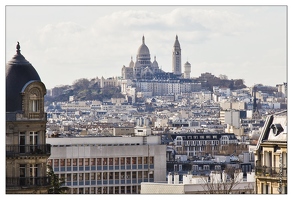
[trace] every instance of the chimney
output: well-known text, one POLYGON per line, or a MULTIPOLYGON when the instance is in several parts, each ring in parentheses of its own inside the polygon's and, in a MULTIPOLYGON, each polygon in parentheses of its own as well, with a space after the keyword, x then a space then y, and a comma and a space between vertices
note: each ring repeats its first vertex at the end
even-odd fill
POLYGON ((168 177, 168 184, 172 184, 172 174, 173 173, 169 172, 168 177))
POLYGON ((179 174, 175 173, 174 176, 174 184, 179 184, 179 174))

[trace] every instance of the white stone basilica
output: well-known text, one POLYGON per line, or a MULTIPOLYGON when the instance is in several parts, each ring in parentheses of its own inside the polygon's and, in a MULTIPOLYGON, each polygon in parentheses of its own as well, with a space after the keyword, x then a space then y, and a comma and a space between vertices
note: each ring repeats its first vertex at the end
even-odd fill
POLYGON ((145 42, 145 38, 143 35, 142 39, 142 43, 137 52, 136 61, 134 62, 132 58, 128 67, 123 66, 122 71, 122 75, 123 79, 152 79, 160 77, 160 79, 165 77, 182 78, 190 77, 190 65, 188 62, 189 66, 188 65, 189 69, 185 71, 184 75, 182 74, 181 69, 181 51, 180 44, 178 40, 178 36, 176 34, 176 39, 174 45, 173 44, 172 63, 172 73, 168 73, 159 68, 158 63, 155 56, 153 63, 151 60, 149 48, 146 46, 145 42), (186 77, 186 72, 189 73, 186 77))

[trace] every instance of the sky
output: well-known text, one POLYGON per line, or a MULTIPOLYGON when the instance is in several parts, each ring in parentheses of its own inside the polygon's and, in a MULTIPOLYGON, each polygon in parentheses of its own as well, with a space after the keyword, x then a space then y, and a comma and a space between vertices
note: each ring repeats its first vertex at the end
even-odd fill
POLYGON ((280 5, 220 5, 216 6, 192 5, 152 5, 148 6, 142 5, 135 6, 131 5, 40 5, 24 5, 20 6, 11 4, 5 6, 5 64, 16 54, 16 48, 17 40, 20 44, 22 55, 34 66, 47 89, 62 85, 71 85, 75 81, 81 78, 106 78, 120 76, 123 65, 128 66, 132 56, 135 63, 138 48, 142 43, 142 36, 145 36, 145 44, 149 47, 152 62, 155 56, 160 68, 167 72, 172 72, 172 49, 177 34, 181 46, 182 58, 182 73, 184 64, 188 61, 191 65, 191 77, 198 77, 203 73, 208 72, 216 76, 225 75, 230 79, 243 79, 245 84, 249 87, 255 84, 261 84, 273 86, 287 82, 287 44, 288 40, 287 17, 288 12, 286 4, 280 5))

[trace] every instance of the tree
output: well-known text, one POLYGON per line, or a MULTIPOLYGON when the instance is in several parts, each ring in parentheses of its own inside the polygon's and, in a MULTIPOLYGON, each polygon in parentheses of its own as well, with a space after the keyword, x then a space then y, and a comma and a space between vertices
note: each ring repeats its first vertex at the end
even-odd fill
POLYGON ((220 74, 219 77, 220 79, 224 80, 228 80, 228 79, 227 75, 220 74))
MULTIPOLYGON (((203 182, 202 186, 206 194, 231 194, 243 180, 242 174, 240 170, 233 167, 226 167, 226 168, 223 172, 219 171, 213 171, 210 176, 210 180, 206 176, 202 177, 203 182)), ((250 187, 249 183, 246 188, 241 190, 241 192, 248 193, 253 193, 253 186, 250 187)))
POLYGON ((68 187, 62 186, 63 184, 64 186, 65 180, 62 178, 58 178, 58 175, 55 174, 51 166, 49 165, 47 165, 47 174, 49 178, 50 182, 50 188, 48 190, 48 194, 66 194, 69 189, 68 187))

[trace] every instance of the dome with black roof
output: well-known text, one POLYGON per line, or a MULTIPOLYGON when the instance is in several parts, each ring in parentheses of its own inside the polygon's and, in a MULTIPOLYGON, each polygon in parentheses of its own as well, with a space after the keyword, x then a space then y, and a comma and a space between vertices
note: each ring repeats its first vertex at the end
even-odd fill
POLYGON ((30 62, 26 60, 24 56, 20 53, 20 47, 19 42, 17 42, 16 51, 17 52, 13 57, 6 65, 6 112, 17 112, 22 110, 22 100, 21 93, 24 87, 28 83, 31 81, 41 81, 41 80, 37 72, 30 62))

